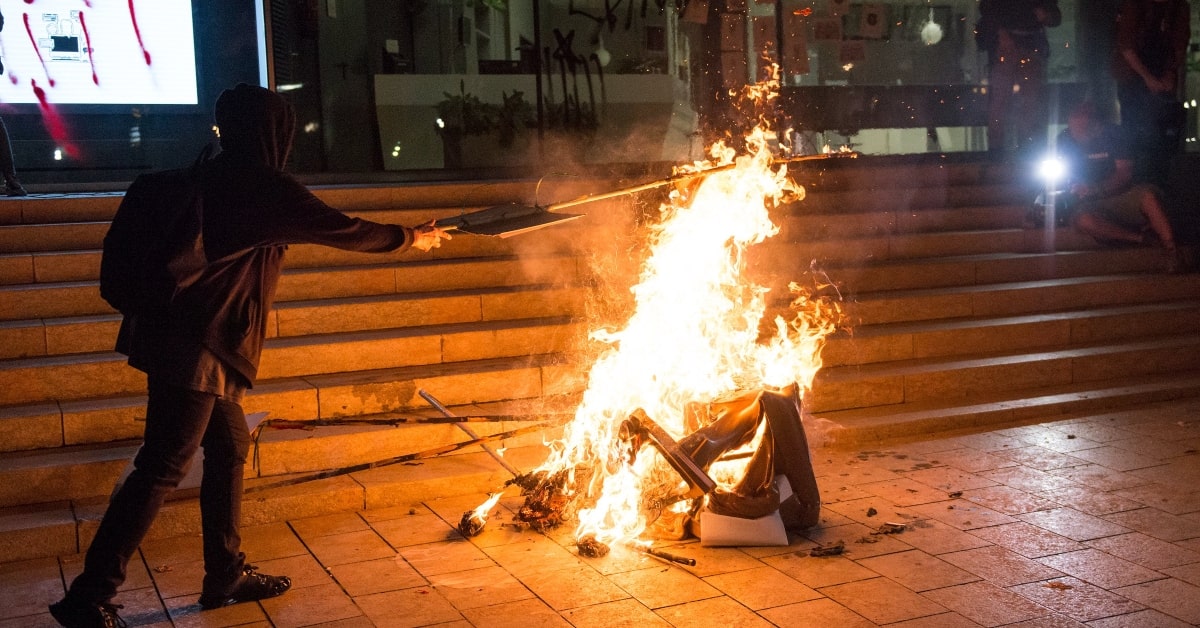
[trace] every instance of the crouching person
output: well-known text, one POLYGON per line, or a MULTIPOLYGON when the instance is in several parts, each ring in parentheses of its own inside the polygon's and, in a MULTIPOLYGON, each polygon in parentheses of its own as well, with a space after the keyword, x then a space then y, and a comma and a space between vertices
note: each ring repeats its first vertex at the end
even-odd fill
POLYGON ((1070 112, 1066 129, 1058 138, 1057 151, 1065 160, 1069 169, 1072 222, 1076 229, 1102 243, 1143 245, 1157 242, 1164 252, 1164 269, 1168 272, 1183 271, 1183 258, 1177 246, 1171 223, 1164 210, 1161 191, 1157 186, 1135 180, 1132 154, 1121 128, 1098 119, 1090 103, 1083 103, 1070 112))
POLYGON ((126 576, 126 567, 169 494, 183 478, 197 449, 204 447, 201 505, 204 575, 199 603, 204 610, 281 595, 292 586, 289 577, 259 573, 241 551, 239 530, 244 470, 250 439, 241 402, 247 389, 253 386, 287 244, 310 243, 363 252, 388 252, 414 247, 426 252, 450 236, 432 223, 413 228, 354 219, 326 205, 283 171, 293 139, 294 113, 287 102, 270 90, 241 84, 221 94, 214 107, 222 152, 189 168, 143 175, 129 188, 105 239, 101 268, 101 295, 124 315, 116 349, 129 357, 129 365, 148 374, 148 399, 143 443, 135 458, 133 471, 114 493, 86 555, 83 572, 73 580, 63 600, 49 606, 53 618, 68 628, 125 626, 113 601, 126 576))

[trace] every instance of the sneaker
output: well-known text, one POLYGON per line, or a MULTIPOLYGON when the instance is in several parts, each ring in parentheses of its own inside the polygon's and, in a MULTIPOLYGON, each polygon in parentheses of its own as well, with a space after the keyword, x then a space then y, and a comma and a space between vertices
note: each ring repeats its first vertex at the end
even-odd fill
POLYGON ((93 604, 79 603, 67 597, 62 600, 49 606, 50 613, 58 623, 67 628, 127 628, 126 622, 116 613, 122 606, 105 603, 93 604))
POLYGON ((199 602, 200 606, 206 610, 218 608, 242 602, 261 600, 278 596, 290 589, 292 581, 286 576, 274 576, 257 573, 255 565, 245 565, 241 579, 226 593, 202 593, 199 602))
POLYGON ((18 182, 16 180, 5 183, 5 192, 8 197, 23 197, 28 195, 27 190, 18 182))

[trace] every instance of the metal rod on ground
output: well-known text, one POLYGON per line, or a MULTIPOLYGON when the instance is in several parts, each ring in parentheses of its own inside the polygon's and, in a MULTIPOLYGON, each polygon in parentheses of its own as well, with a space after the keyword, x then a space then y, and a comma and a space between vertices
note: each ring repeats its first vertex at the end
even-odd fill
POLYGON ((696 559, 681 556, 662 550, 651 547, 646 548, 641 548, 641 551, 651 556, 665 560, 673 563, 691 566, 696 566, 696 559))
POLYGON ((399 456, 383 460, 349 466, 247 487, 244 492, 248 494, 261 491, 295 485, 307 482, 335 477, 401 463, 434 457, 476 445, 483 445, 487 442, 501 440, 546 429, 547 424, 536 424, 488 436, 478 437, 471 440, 441 446, 431 449, 399 456))
MULTIPOLYGON (((528 415, 473 415, 469 416, 445 417, 399 417, 382 419, 342 418, 302 420, 280 419, 269 419, 261 423, 262 426, 277 429, 306 429, 310 428, 355 425, 398 426, 408 424, 441 424, 471 422, 494 422, 527 421, 533 418, 528 415)), ((553 415, 540 415, 545 418, 553 415)), ((561 416, 570 417, 569 413, 561 416)))
MULTIPOLYGON (((487 453, 499 464, 508 471, 515 477, 522 475, 520 471, 515 468, 506 461, 492 448, 488 444, 480 443, 481 448, 487 453)), ((421 389, 417 392, 423 398, 432 406, 448 418, 456 418, 452 412, 425 390, 421 389)), ((461 423, 455 423, 455 425, 473 439, 477 439, 481 438, 475 432, 465 425, 461 423)))

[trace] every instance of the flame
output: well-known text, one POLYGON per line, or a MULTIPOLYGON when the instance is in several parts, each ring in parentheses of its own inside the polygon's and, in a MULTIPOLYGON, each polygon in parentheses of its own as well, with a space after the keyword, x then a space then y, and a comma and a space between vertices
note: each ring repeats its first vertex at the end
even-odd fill
MULTIPOLYGON (((580 405, 560 440, 550 443, 551 455, 537 471, 568 474, 568 493, 577 505, 577 539, 590 535, 607 544, 633 543, 649 524, 645 496, 654 485, 680 486, 680 480, 657 454, 644 451, 635 458, 618 437, 619 426, 634 410, 642 409, 676 439, 686 435, 683 420, 686 404, 705 403, 750 390, 798 385, 806 391, 821 365, 820 352, 825 337, 836 328, 835 308, 792 285, 791 319, 778 315, 771 325, 762 325, 769 306, 769 289, 746 279, 747 251, 780 231, 768 215, 772 207, 803 194, 771 152, 772 133, 762 121, 746 138, 744 155, 719 142, 710 149, 710 160, 693 168, 727 167, 707 175, 692 190, 676 190, 659 209, 660 219, 650 230, 650 252, 632 292, 637 307, 621 328, 595 329, 590 336, 607 347, 591 367, 580 405)), ((770 100, 777 92, 777 73, 772 84, 749 86, 746 93, 770 100)), ((744 459, 731 468, 711 469, 715 481, 730 482, 745 465, 744 459)))
POLYGON ((502 492, 497 492, 493 494, 473 511, 473 516, 482 520, 486 521, 488 515, 491 509, 496 506, 503 494, 502 492))

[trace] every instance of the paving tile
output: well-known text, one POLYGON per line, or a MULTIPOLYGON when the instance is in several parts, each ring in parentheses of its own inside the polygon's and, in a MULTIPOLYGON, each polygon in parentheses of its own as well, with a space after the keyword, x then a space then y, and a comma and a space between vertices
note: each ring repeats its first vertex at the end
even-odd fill
POLYGON ((1016 462, 1002 456, 967 448, 960 448, 951 450, 939 452, 931 456, 935 461, 971 473, 1006 467, 1016 466, 1016 462))
POLYGON ((1142 532, 1150 536, 1167 541, 1176 541, 1194 538, 1200 536, 1200 526, 1194 521, 1167 513, 1154 508, 1145 508, 1137 510, 1127 511, 1106 515, 1104 519, 1121 526, 1142 532))
MULTIPOLYGON (((997 469, 981 472, 979 475, 998 483, 1004 484, 1016 489, 1031 493, 1035 493, 1076 484, 1070 478, 1022 466, 997 469)), ((1062 473, 1078 467, 1071 467, 1067 469, 1055 469, 1054 471, 1062 473)))
POLYGON ((326 535, 305 539, 308 547, 321 563, 327 566, 337 565, 395 556, 395 551, 373 530, 369 528, 359 531, 326 535))
POLYGON ((1048 499, 1005 485, 987 487, 964 491, 961 497, 1006 515, 1016 515, 1056 507, 1057 503, 1048 499))
POLYGON ((1023 466, 1042 471, 1080 465, 1085 463, 1080 458, 1065 454, 1035 445, 1027 447, 1007 450, 996 454, 1023 466))
MULTIPOLYGON (((47 612, 35 615, 21 616, 8 619, 0 619, 0 628, 61 628, 61 625, 47 612)), ((172 625, 168 623, 164 623, 164 628, 172 625)))
POLYGON ((188 595, 197 595, 201 592, 204 573, 204 568, 202 559, 190 562, 167 565, 162 565, 152 569, 154 586, 160 593, 164 599, 188 595))
POLYGON ((576 628, 633 628, 646 627, 669 628, 670 624, 635 599, 626 599, 607 603, 563 611, 562 615, 576 628))
POLYGON ((1064 577, 1051 580, 1014 586, 1009 589, 1039 604, 1078 621, 1085 622, 1112 616, 1125 614, 1144 609, 1143 605, 1115 593, 1109 592, 1071 577, 1064 577))
POLYGON ((486 555, 515 576, 521 578, 526 574, 543 572, 548 570, 573 568, 581 564, 577 556, 548 538, 538 535, 527 535, 521 540, 514 543, 498 546, 483 548, 486 555))
POLYGON ((697 543, 675 545, 665 545, 662 549, 680 557, 689 558, 696 560, 696 565, 681 567, 701 578, 722 573, 737 572, 760 567, 764 565, 761 561, 743 552, 741 548, 731 547, 704 547, 697 543))
POLYGON ((1037 560, 1043 564, 1084 581, 1106 589, 1136 584, 1162 578, 1162 575, 1155 571, 1110 555, 1097 549, 1087 549, 1042 557, 1037 560))
MULTIPOLYGON (((766 557, 795 552, 800 551, 806 552, 817 545, 816 543, 807 538, 797 534, 789 533, 789 546, 741 547, 741 551, 754 558, 761 559, 766 557)), ((844 525, 853 521, 842 517, 843 521, 837 525, 844 525)))
MULTIPOLYGON (((601 574, 607 575, 663 566, 663 561, 642 552, 626 547, 617 546, 612 548, 606 556, 600 557, 583 557, 575 554, 576 558, 582 563, 590 566, 601 574)), ((786 550, 788 548, 777 548, 786 550)))
POLYGON ((807 538, 822 545, 844 543, 846 556, 853 559, 862 558, 907 550, 912 548, 898 539, 903 535, 891 534, 872 534, 878 529, 855 523, 827 528, 809 530, 804 533, 807 538))
POLYGON ((240 532, 242 539, 242 549, 252 563, 280 558, 303 555, 308 553, 307 548, 289 525, 283 522, 269 524, 243 527, 240 532))
POLYGON ((519 580, 539 598, 555 610, 575 608, 627 598, 629 594, 597 571, 586 565, 577 563, 565 569, 546 569, 517 576, 519 580))
MULTIPOLYGON (((149 568, 143 557, 135 553, 127 565, 126 579, 118 589, 120 591, 145 588, 153 585, 151 572, 162 568, 162 565, 155 565, 153 569, 149 568)), ((62 582, 70 583, 83 571, 84 554, 73 554, 68 556, 60 556, 58 560, 62 570, 62 582)))
POLYGON ((946 500, 946 491, 937 489, 908 478, 897 479, 860 485, 859 488, 869 493, 883 498, 898 506, 902 507, 946 500))
POLYGON ((1159 580, 1115 589, 1114 592, 1144 605, 1191 624, 1200 624, 1200 587, 1172 578, 1159 580))
POLYGON ((292 520, 288 522, 296 534, 306 541, 316 537, 367 530, 368 525, 366 521, 356 513, 350 513, 337 513, 309 518, 292 520))
POLYGON ((131 626, 144 626, 156 624, 164 624, 169 625, 171 621, 166 607, 153 586, 134 590, 122 591, 114 601, 125 607, 119 611, 120 616, 131 626))
POLYGON ((975 582, 924 592, 923 596, 945 608, 949 609, 983 626, 997 626, 1032 619, 1046 615, 1048 611, 1039 605, 1026 599, 1015 593, 987 582, 975 582))
POLYGON ((1161 465, 1163 460, 1157 457, 1144 455, 1130 450, 1109 446, 1099 447, 1072 452, 1072 456, 1119 471, 1128 471, 1161 465))
POLYGON ((947 492, 961 491, 996 485, 995 481, 952 467, 936 467, 911 472, 904 474, 909 478, 927 486, 947 492))
POLYGON ((921 505, 914 508, 918 513, 942 522, 960 530, 973 530, 979 528, 1015 523, 1017 519, 967 500, 959 499, 921 505))
POLYGON ((399 553, 414 569, 427 578, 434 575, 494 566, 494 562, 478 548, 464 541, 450 541, 448 542, 432 543, 401 548, 399 553))
POLYGON ((938 556, 943 560, 1001 587, 1006 587, 1063 576, 1062 573, 1041 563, 1024 557, 1003 547, 992 545, 984 547, 946 554, 938 556))
POLYGON ((546 604, 536 599, 529 599, 467 610, 462 613, 475 628, 570 628, 570 624, 546 604))
MULTIPOLYGON (((147 565, 153 568, 161 566, 189 562, 202 559, 203 555, 202 544, 202 537, 198 534, 143 541, 140 550, 147 565)), ((82 555, 79 555, 78 564, 82 570, 82 555)))
POLYGON ((411 566, 399 556, 385 558, 333 566, 329 568, 331 575, 351 597, 355 597, 388 591, 426 585, 427 581, 411 566))
POLYGON ((288 576, 292 581, 292 590, 313 586, 327 585, 333 582, 332 578, 322 565, 310 553, 305 555, 284 557, 258 563, 261 573, 288 576))
POLYGON ((164 602, 172 622, 177 628, 212 628, 230 626, 252 625, 258 622, 267 621, 267 615, 258 603, 244 603, 207 611, 200 609, 197 596, 189 596, 166 599, 164 602))
MULTIPOLYGON (((307 628, 377 628, 374 622, 365 616, 360 616, 352 618, 317 624, 307 628)), ((462 622, 453 622, 439 625, 439 628, 471 628, 470 624, 464 621, 462 622)), ((270 623, 264 623, 261 628, 271 628, 270 623)), ((260 628, 256 624, 250 624, 255 628, 260 628)))
POLYGON ((371 522, 370 526, 394 548, 399 549, 411 546, 439 542, 458 540, 463 537, 452 526, 436 515, 427 513, 406 516, 371 522))
MULTIPOLYGON (((1067 480, 1075 484, 1103 491, 1115 491, 1151 483, 1152 480, 1144 479, 1130 473, 1118 471, 1101 465, 1093 464, 1085 464, 1079 466, 1049 470, 1048 474, 1067 480)), ((1061 488, 1070 484, 1059 486, 1044 487, 1040 492, 1061 488)))
POLYGON ((1200 552, 1195 552, 1138 532, 1133 532, 1128 534, 1114 536, 1088 541, 1087 545, 1102 550, 1107 553, 1150 569, 1161 570, 1172 567, 1200 563, 1200 552))
POLYGON ((1064 506, 1068 506, 1090 515, 1099 516, 1127 510, 1137 509, 1143 505, 1139 502, 1125 498, 1113 493, 1082 486, 1075 486, 1049 490, 1038 495, 1064 506))
POLYGON ((1088 625, 1093 628, 1186 628, 1194 625, 1169 616, 1152 609, 1148 609, 1138 612, 1092 621, 1088 625))
POLYGON ((905 523, 921 517, 916 511, 909 508, 900 508, 883 498, 875 496, 865 498, 845 501, 825 505, 824 509, 843 515, 848 520, 871 527, 876 529, 883 521, 905 523))
POLYGON ((1045 429, 1035 438, 1022 439, 1029 444, 1036 445, 1061 453, 1068 453, 1098 447, 1101 443, 1079 435, 1073 430, 1055 430, 1045 429))
POLYGON ((1185 490, 1194 490, 1196 486, 1200 484, 1200 466, 1194 454, 1173 459, 1162 465, 1130 471, 1131 475, 1150 483, 1156 483, 1168 486, 1176 486, 1185 490))
POLYGON ((0 619, 29 616, 44 612, 49 604, 59 601, 65 592, 62 576, 60 572, 58 559, 52 557, 5 563, 0 563, 0 599, 5 601, 0 607, 0 619))
POLYGON ((890 624, 889 623, 888 628, 974 628, 981 625, 953 612, 949 612, 890 624))
POLYGON ((1085 420, 1067 425, 1052 423, 1045 424, 1047 428, 1069 435, 1075 435, 1099 443, 1106 443, 1131 438, 1133 433, 1123 429, 1098 422, 1085 420))
POLYGON ((1092 516, 1070 508, 1064 507, 1049 510, 1026 513, 1016 517, 1026 522, 1077 541, 1083 541, 1120 534, 1127 533, 1128 529, 1104 519, 1092 516))
POLYGON ((763 610, 759 614, 773 624, 780 627, 819 626, 827 626, 841 628, 874 628, 876 624, 832 600, 825 598, 763 610))
POLYGON ((1002 546, 1028 558, 1037 558, 1047 555, 1084 549, 1084 545, 1070 539, 1024 522, 977 529, 971 532, 975 535, 997 545, 1002 546))
POLYGON ((1196 446, 1194 441, 1184 440, 1164 440, 1152 437, 1136 436, 1128 432, 1129 438, 1110 441, 1106 445, 1157 458, 1161 460, 1189 455, 1194 455, 1196 446))
POLYGON ((955 552, 989 545, 989 543, 969 533, 961 531, 943 522, 931 519, 919 519, 908 523, 906 528, 902 535, 904 543, 930 554, 937 555, 949 552, 955 552))
POLYGON ((473 570, 458 571, 430 576, 430 585, 456 608, 462 610, 526 599, 535 595, 515 578, 497 566, 473 570))
POLYGON ((1153 483, 1122 490, 1116 493, 1122 497, 1130 499, 1147 506, 1151 506, 1172 514, 1180 515, 1200 511, 1200 491, 1189 491, 1197 487, 1191 487, 1169 486, 1153 483))
POLYGON ((1193 585, 1200 586, 1200 563, 1192 563, 1186 565, 1159 569, 1164 573, 1193 585))
POLYGON ((814 469, 820 484, 847 486, 853 486, 884 481, 894 481, 900 479, 900 475, 877 464, 861 461, 850 458, 837 461, 833 464, 827 464, 823 470, 819 466, 814 469))
POLYGON ((764 558, 763 562, 811 588, 817 588, 865 579, 877 577, 876 573, 861 566, 857 563, 841 556, 829 556, 813 557, 803 553, 782 555, 764 558))
POLYGON ((1060 614, 1054 613, 1046 616, 1012 624, 1004 628, 1086 628, 1086 625, 1060 614))
POLYGON ((450 602, 430 587, 416 587, 407 589, 378 593, 354 598, 353 602, 375 625, 401 628, 408 628, 458 620, 464 618, 450 602))
POLYGON ((616 574, 607 577, 614 583, 649 608, 654 609, 721 596, 721 592, 702 580, 685 571, 671 567, 656 567, 652 568, 616 574))
POLYGON ((738 602, 755 611, 820 598, 821 594, 771 567, 764 566, 754 569, 705 577, 704 581, 738 602))
POLYGON ((858 560, 859 564, 908 588, 918 592, 977 581, 979 577, 919 550, 915 550, 858 560))
POLYGON ((886 578, 875 578, 827 587, 820 589, 821 593, 875 623, 884 624, 943 613, 947 609, 886 578))
POLYGON ((1021 438, 988 432, 978 433, 957 437, 953 440, 961 446, 972 448, 991 453, 1028 446, 1032 441, 1021 438))
POLYGON ((676 628, 712 628, 715 618, 719 618, 720 625, 735 628, 770 628, 771 624, 743 606, 725 596, 656 609, 656 613, 676 628))

